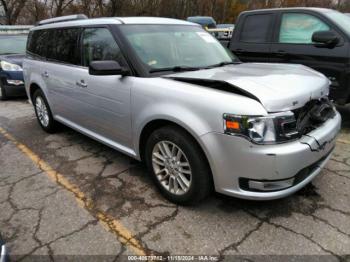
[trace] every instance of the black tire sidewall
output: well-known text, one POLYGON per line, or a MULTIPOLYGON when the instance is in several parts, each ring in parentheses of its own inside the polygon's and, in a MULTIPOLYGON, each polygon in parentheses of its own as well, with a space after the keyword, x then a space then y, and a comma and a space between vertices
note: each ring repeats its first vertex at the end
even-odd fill
POLYGON ((0 100, 4 101, 7 100, 6 90, 5 89, 0 82, 0 86, 2 93, 1 91, 2 95, 0 96, 0 100))
POLYGON ((177 127, 168 126, 157 130, 152 133, 147 141, 144 155, 144 159, 152 179, 161 192, 169 201, 183 205, 189 205, 194 204, 205 198, 210 192, 212 188, 211 172, 205 156, 201 149, 193 138, 188 133, 177 127), (168 141, 177 145, 185 154, 190 164, 192 173, 192 182, 189 191, 182 195, 176 195, 169 192, 161 184, 154 172, 152 162, 152 154, 154 146, 161 141, 168 141))
POLYGON ((42 90, 39 89, 35 91, 33 95, 33 104, 35 113, 39 124, 43 130, 49 133, 54 133, 56 130, 56 123, 54 119, 53 118, 52 113, 46 98, 42 90), (37 97, 41 97, 47 109, 49 117, 49 122, 48 126, 43 126, 39 119, 36 107, 36 99, 37 97))

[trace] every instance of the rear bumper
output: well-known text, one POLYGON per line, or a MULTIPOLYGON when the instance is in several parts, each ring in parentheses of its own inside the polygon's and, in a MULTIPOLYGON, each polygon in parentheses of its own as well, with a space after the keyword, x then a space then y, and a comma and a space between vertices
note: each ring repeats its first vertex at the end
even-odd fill
POLYGON ((201 137, 212 171, 216 191, 228 195, 246 199, 263 200, 271 200, 285 197, 294 193, 299 190, 313 180, 320 172, 329 159, 335 146, 336 138, 341 126, 341 118, 338 112, 335 117, 329 120, 320 127, 301 139, 293 142, 275 145, 256 145, 241 137, 227 135, 215 133, 210 133, 201 137), (291 187, 277 191, 269 192, 260 192, 248 189, 242 185, 242 180, 267 181, 278 181, 292 179, 293 177, 296 181, 291 187))

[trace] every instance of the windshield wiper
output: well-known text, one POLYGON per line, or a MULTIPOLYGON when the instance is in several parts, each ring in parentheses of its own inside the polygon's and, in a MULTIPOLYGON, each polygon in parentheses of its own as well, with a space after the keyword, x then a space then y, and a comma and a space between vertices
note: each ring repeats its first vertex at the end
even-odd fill
POLYGON ((152 69, 149 71, 150 73, 161 72, 170 71, 177 72, 194 71, 202 69, 202 68, 195 67, 181 66, 173 66, 175 67, 162 68, 158 68, 152 69))
POLYGON ((207 67, 209 68, 222 67, 228 65, 236 64, 240 64, 242 62, 235 61, 237 62, 232 61, 230 62, 223 62, 213 65, 207 67))
POLYGON ((148 72, 152 73, 159 72, 171 71, 176 72, 195 71, 203 69, 208 69, 218 67, 220 67, 233 64, 239 64, 242 62, 236 62, 232 61, 230 62, 222 62, 218 64, 213 65, 204 67, 197 67, 181 66, 177 66, 165 68, 158 68, 152 69, 148 72))

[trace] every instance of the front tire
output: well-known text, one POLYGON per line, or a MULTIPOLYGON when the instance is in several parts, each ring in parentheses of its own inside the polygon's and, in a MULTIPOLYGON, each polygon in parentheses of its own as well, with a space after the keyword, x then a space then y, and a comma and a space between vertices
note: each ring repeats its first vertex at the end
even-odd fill
POLYGON ((55 133, 57 130, 57 123, 54 119, 51 112, 49 105, 45 96, 41 89, 39 89, 34 92, 33 99, 33 103, 36 116, 39 124, 42 128, 42 129, 48 133, 55 133))
POLYGON ((153 132, 148 139, 146 145, 144 158, 148 169, 151 176, 158 188, 165 198, 174 203, 184 205, 194 204, 202 200, 209 195, 212 189, 212 182, 210 169, 206 157, 197 143, 187 132, 179 128, 172 126, 166 126, 153 132))
POLYGON ((0 84, 0 100, 4 101, 8 99, 8 97, 7 97, 5 88, 3 87, 1 83, 0 84))

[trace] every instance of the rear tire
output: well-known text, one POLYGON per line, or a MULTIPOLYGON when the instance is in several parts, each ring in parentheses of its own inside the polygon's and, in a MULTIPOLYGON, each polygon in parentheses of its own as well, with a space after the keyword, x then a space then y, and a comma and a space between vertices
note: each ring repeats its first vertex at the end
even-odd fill
POLYGON ((1 83, 0 84, 0 100, 4 101, 8 99, 8 97, 7 97, 5 88, 3 87, 1 83))
POLYGON ((38 122, 42 129, 48 133, 54 133, 56 132, 58 128, 58 124, 54 119, 52 115, 52 113, 46 98, 42 90, 39 89, 34 92, 33 97, 33 103, 35 112, 38 122))
POLYGON ((172 126, 167 126, 154 131, 147 140, 144 155, 144 159, 150 174, 156 185, 165 198, 174 203, 182 205, 189 205, 194 204, 202 200, 209 195, 212 190, 212 178, 210 168, 203 152, 194 139, 185 131, 180 128, 172 126))

